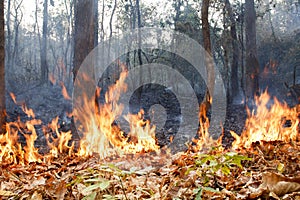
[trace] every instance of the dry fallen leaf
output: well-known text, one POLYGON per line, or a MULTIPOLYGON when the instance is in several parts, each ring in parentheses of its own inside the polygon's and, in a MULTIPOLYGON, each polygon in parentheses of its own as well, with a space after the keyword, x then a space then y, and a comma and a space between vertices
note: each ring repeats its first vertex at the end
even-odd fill
POLYGON ((289 178, 279 174, 271 172, 264 172, 262 175, 262 183, 260 187, 263 190, 274 193, 275 194, 278 196, 282 196, 290 193, 300 191, 300 183, 299 178, 289 178))
POLYGON ((31 197, 30 200, 42 200, 43 199, 41 194, 36 191, 35 191, 31 197))
POLYGON ((15 195, 16 194, 10 191, 0 190, 0 197, 3 196, 7 197, 15 195))
POLYGON ((27 190, 31 190, 40 185, 45 185, 46 181, 46 179, 40 176, 38 178, 33 181, 29 184, 28 184, 23 187, 27 189, 27 190))

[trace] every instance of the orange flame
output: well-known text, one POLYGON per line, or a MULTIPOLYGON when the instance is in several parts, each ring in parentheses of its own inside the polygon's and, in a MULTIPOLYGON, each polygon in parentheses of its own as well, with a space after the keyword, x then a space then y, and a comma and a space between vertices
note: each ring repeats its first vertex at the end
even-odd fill
MULTIPOLYGON (((105 104, 99 106, 99 112, 96 108, 95 101, 91 101, 84 97, 85 101, 83 108, 75 108, 74 113, 82 123, 82 131, 85 135, 81 140, 79 155, 89 155, 94 152, 99 153, 102 158, 112 154, 117 154, 121 155, 125 153, 134 153, 144 151, 154 151, 160 148, 156 145, 155 136, 155 126, 151 127, 149 122, 145 122, 142 120, 143 110, 137 115, 128 115, 123 117, 129 122, 130 131, 125 137, 125 134, 115 122, 122 114, 124 106, 117 103, 122 93, 126 91, 127 87, 125 80, 128 72, 124 71, 120 73, 120 77, 113 86, 111 86, 105 96, 105 104), (90 113, 85 116, 79 115, 81 109, 85 110, 85 113, 90 113)), ((95 93, 99 93, 99 88, 95 93)))
POLYGON ((61 80, 60 84, 62 88, 62 94, 64 98, 64 99, 69 100, 71 100, 71 98, 68 93, 66 88, 63 82, 61 80))
MULTIPOLYGON (((150 122, 143 119, 144 112, 142 109, 137 115, 129 114, 122 116, 124 107, 123 105, 118 103, 122 93, 126 91, 127 87, 125 80, 128 72, 123 70, 115 84, 109 87, 108 91, 105 95, 105 103, 101 106, 93 99, 89 99, 83 94, 84 103, 82 107, 74 108, 73 115, 81 122, 81 126, 77 129, 83 134, 78 150, 77 155, 82 156, 88 156, 94 153, 98 153, 102 158, 113 155, 120 155, 131 153, 158 151, 160 147, 156 144, 155 133, 156 127, 151 125, 150 122), (130 131, 126 134, 116 122, 123 117, 129 124, 130 131)), ((18 102, 16 96, 11 93, 11 97, 16 104, 20 106, 30 119, 24 123, 19 120, 15 122, 11 122, 7 124, 7 133, 0 135, 0 164, 19 164, 23 165, 32 162, 43 162, 59 157, 59 155, 64 154, 69 156, 74 155, 74 142, 72 142, 72 136, 71 131, 65 132, 59 131, 57 116, 47 127, 43 127, 49 149, 49 153, 43 156, 38 151, 34 144, 37 138, 37 133, 34 126, 43 124, 40 120, 36 119, 33 110, 26 107, 25 102, 18 102), (18 141, 20 133, 26 140, 26 145, 23 147, 18 141)), ((298 139, 299 114, 297 107, 289 108, 286 103, 281 103, 274 97, 274 103, 271 107, 267 105, 271 99, 266 90, 264 93, 255 99, 257 107, 256 112, 251 112, 247 109, 248 115, 248 119, 246 120, 245 129, 239 137, 235 132, 231 132, 235 140, 232 145, 234 149, 238 149, 242 147, 249 148, 253 142, 260 141, 272 141, 279 140, 287 142, 298 139)), ((199 129, 198 134, 199 138, 194 140, 195 145, 192 149, 196 151, 213 146, 221 146, 222 137, 215 141, 209 134, 209 119, 207 113, 213 100, 209 95, 207 100, 200 104, 199 109, 199 129)), ((61 82, 63 96, 67 99, 71 99, 62 83, 61 82)), ((100 88, 96 88, 96 97, 100 97, 100 88)), ((84 78, 89 78, 84 74, 84 78)))
POLYGON ((274 98, 274 104, 268 109, 268 103, 271 99, 270 95, 266 91, 256 98, 255 100, 257 107, 256 112, 251 112, 247 109, 248 115, 245 126, 245 129, 240 136, 231 131, 231 133, 235 140, 232 145, 235 149, 242 147, 249 148, 253 142, 262 141, 274 141, 279 140, 287 142, 297 139, 299 121, 297 109, 296 107, 290 109, 287 104, 279 102, 277 98, 274 98))

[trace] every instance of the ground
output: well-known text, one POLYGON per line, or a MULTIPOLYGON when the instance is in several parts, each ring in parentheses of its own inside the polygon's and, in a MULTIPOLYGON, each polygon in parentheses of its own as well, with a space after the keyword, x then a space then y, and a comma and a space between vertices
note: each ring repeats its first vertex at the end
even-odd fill
MULTIPOLYGON (((82 157, 74 154, 70 155, 65 151, 56 156, 42 156, 39 161, 31 162, 20 162, 20 154, 14 164, 0 163, 0 198, 5 199, 128 199, 270 199, 300 199, 300 179, 298 175, 300 168, 299 152, 300 148, 299 141, 281 142, 282 141, 267 142, 263 141, 254 143, 247 149, 240 147, 234 150, 229 146, 233 140, 229 133, 229 129, 239 133, 243 130, 246 113, 243 105, 230 105, 227 109, 227 116, 224 128, 223 147, 216 144, 205 144, 200 151, 196 151, 196 146, 192 145, 177 153, 169 152, 166 148, 162 148, 160 152, 143 152, 138 154, 122 156, 110 156, 104 160, 96 154, 82 157)), ((21 108, 24 103, 35 111, 36 117, 41 119, 45 125, 58 115, 61 119, 60 123, 70 120, 63 113, 70 110, 71 102, 65 100, 61 94, 61 87, 57 85, 36 85, 31 87, 25 86, 19 90, 23 92, 14 91, 17 98, 17 106, 8 95, 8 113, 10 121, 16 120, 18 115, 24 120, 28 119, 21 108)), ((40 137, 43 138, 41 127, 37 127, 40 137)), ((43 145, 43 142, 37 142, 36 146, 43 145)))

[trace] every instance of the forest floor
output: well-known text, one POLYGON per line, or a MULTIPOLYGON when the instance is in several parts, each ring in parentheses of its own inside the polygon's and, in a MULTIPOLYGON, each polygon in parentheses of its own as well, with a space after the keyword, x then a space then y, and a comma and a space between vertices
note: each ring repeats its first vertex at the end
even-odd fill
POLYGON ((253 144, 251 150, 230 151, 217 148, 211 148, 195 153, 191 152, 179 153, 175 155, 170 155, 162 151, 160 153, 127 155, 126 157, 107 160, 99 160, 96 155, 88 158, 73 156, 62 155, 58 158, 39 163, 35 162, 25 165, 1 165, 0 176, 1 185, 0 190, 1 199, 120 199, 239 199, 300 199, 300 179, 298 175, 300 168, 300 143, 263 142, 253 144))
MULTIPOLYGON (((228 131, 233 130, 239 134, 243 130, 246 114, 244 107, 240 105, 229 106, 225 127, 225 136, 222 143, 226 148, 215 146, 206 147, 198 152, 191 149, 173 154, 164 148, 157 152, 111 157, 101 160, 97 154, 87 157, 64 154, 51 158, 44 157, 42 161, 22 164, 0 164, 0 199, 118 199, 300 199, 300 178, 298 174, 300 167, 300 142, 294 141, 285 143, 280 141, 270 142, 263 141, 251 144, 251 148, 230 149, 230 145, 233 140, 229 135, 228 131)), ((48 86, 42 85, 29 88, 19 88, 22 92, 14 91, 19 105, 15 105, 9 95, 7 96, 9 121, 17 120, 17 115, 26 120, 26 116, 20 107, 24 103, 35 112, 37 118, 41 119, 46 124, 58 115, 63 120, 69 120, 64 116, 64 111, 70 111, 72 105, 62 97, 60 86, 48 86)))

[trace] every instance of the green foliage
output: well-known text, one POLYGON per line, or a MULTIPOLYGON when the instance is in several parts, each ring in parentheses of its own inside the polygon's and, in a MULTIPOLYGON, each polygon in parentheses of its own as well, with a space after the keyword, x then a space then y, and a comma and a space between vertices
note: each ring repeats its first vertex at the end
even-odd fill
POLYGON ((242 155, 240 155, 234 152, 226 152, 226 153, 206 154, 201 154, 197 155, 197 160, 195 161, 196 167, 202 167, 197 169, 200 170, 207 172, 205 173, 210 173, 214 175, 214 174, 220 170, 224 175, 229 175, 231 171, 231 169, 235 167, 236 166, 240 168, 243 168, 242 163, 242 161, 250 160, 252 159, 242 155))

